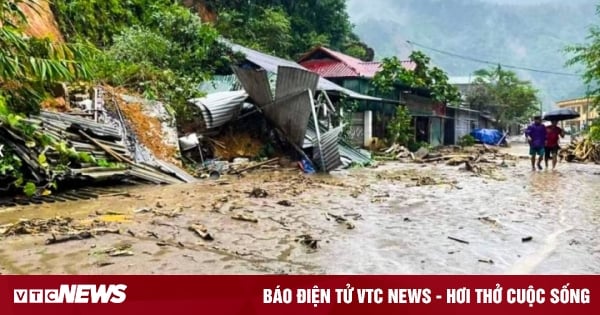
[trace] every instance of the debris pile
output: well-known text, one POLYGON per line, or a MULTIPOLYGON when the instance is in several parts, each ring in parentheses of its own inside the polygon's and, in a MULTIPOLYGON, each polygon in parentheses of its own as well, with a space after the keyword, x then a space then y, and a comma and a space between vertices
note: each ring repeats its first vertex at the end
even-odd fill
POLYGON ((560 156, 568 162, 593 162, 600 165, 600 143, 592 141, 589 137, 586 137, 578 140, 573 140, 568 147, 561 149, 560 156))
MULTIPOLYGON (((230 90, 213 93, 201 98, 189 100, 190 105, 201 118, 201 122, 193 118, 194 126, 186 126, 179 140, 183 155, 187 161, 196 163, 200 162, 198 166, 203 172, 207 169, 221 173, 226 172, 222 167, 242 158, 250 160, 259 160, 258 165, 264 166, 263 162, 270 164, 275 156, 287 156, 292 160, 297 161, 302 170, 309 173, 319 170, 323 172, 329 172, 338 168, 355 164, 365 165, 371 162, 370 157, 348 145, 340 137, 343 126, 332 127, 331 116, 337 113, 327 93, 319 88, 319 75, 303 69, 289 66, 277 66, 275 83, 268 71, 258 66, 245 64, 246 65, 232 67, 239 83, 230 90)), ((253 163, 247 171, 257 168, 253 163)), ((233 174, 240 174, 240 170, 234 170, 233 174)))
POLYGON ((14 187, 3 187, 3 191, 9 191, 26 182, 37 187, 37 191, 29 194, 36 195, 46 195, 64 183, 82 182, 89 184, 109 180, 170 184, 192 182, 193 178, 172 164, 155 158, 152 153, 146 154, 146 158, 140 158, 137 153, 132 151, 131 147, 140 147, 135 141, 135 136, 127 131, 128 123, 117 106, 117 110, 111 112, 104 107, 103 88, 94 88, 94 99, 88 99, 84 93, 76 93, 71 96, 71 106, 69 112, 62 113, 43 110, 37 115, 25 117, 10 113, 2 115, 0 126, 0 141, 3 145, 2 153, 10 156, 17 160, 22 178, 16 178, 14 187))
POLYGON ((5 237, 21 235, 28 235, 51 234, 51 238, 46 240, 46 245, 61 243, 73 240, 79 240, 91 238, 97 235, 110 234, 120 234, 120 229, 110 228, 106 222, 93 220, 88 223, 79 222, 67 217, 56 217, 49 219, 22 219, 15 223, 0 226, 0 236, 5 237))

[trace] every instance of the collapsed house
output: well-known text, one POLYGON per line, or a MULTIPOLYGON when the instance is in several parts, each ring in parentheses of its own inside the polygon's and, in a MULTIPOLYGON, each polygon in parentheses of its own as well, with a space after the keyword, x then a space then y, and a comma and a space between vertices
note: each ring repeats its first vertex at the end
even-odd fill
POLYGON ((342 87, 315 74, 295 62, 272 56, 238 45, 226 42, 234 52, 243 53, 246 61, 233 67, 234 75, 220 78, 203 86, 202 90, 209 93, 206 97, 190 100, 190 104, 197 107, 203 117, 204 125, 199 130, 200 136, 195 133, 188 133, 180 139, 180 145, 187 150, 192 150, 201 144, 195 138, 215 133, 222 127, 254 112, 260 113, 278 132, 301 158, 309 161, 321 171, 327 172, 354 164, 365 165, 371 162, 370 154, 365 151, 354 148, 341 137, 344 125, 332 123, 332 116, 341 115, 341 109, 334 107, 334 101, 344 97, 357 100, 382 101, 381 99, 361 94, 342 87))
MULTIPOLYGON (((194 182, 195 179, 173 163, 156 157, 151 150, 140 143, 116 100, 116 94, 107 98, 103 87, 95 87, 91 93, 83 92, 73 94, 68 100, 70 109, 65 112, 43 110, 37 115, 12 119, 12 123, 0 124, 0 141, 3 145, 3 154, 12 154, 21 161, 24 182, 34 184, 38 190, 33 197, 40 199, 53 199, 43 192, 65 187, 77 187, 103 182, 170 184, 194 182)), ((0 192, 14 192, 18 183, 1 187, 0 192)))

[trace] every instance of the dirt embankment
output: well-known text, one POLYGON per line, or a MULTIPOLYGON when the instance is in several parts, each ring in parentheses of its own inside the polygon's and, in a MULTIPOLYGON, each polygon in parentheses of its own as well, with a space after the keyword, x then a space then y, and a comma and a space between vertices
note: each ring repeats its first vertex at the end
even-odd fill
POLYGON ((64 42, 64 39, 60 31, 54 15, 50 8, 49 2, 46 0, 35 0, 37 5, 33 8, 27 5, 20 5, 26 16, 28 21, 28 26, 25 31, 28 35, 39 38, 49 38, 55 42, 64 42))
POLYGON ((215 23, 217 19, 217 13, 207 5, 205 0, 185 0, 182 2, 184 6, 195 9, 198 14, 201 18, 203 22, 211 23, 215 23))

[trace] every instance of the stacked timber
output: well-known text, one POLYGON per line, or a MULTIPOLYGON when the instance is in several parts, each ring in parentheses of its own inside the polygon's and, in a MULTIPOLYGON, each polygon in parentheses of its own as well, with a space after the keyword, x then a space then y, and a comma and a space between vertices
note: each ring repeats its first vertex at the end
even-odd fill
POLYGON ((568 147, 562 149, 560 153, 561 158, 565 159, 568 162, 593 162, 600 165, 600 143, 594 141, 588 137, 584 137, 586 138, 574 139, 568 147))

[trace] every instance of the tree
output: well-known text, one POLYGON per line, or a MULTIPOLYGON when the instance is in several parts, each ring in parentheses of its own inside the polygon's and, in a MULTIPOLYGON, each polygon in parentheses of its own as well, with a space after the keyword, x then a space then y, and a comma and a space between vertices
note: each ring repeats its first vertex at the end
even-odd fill
POLYGON ((266 47, 266 52, 271 52, 273 45, 267 42, 277 40, 281 36, 288 35, 290 36, 280 43, 289 43, 286 53, 280 55, 294 58, 317 45, 323 45, 359 58, 368 60, 373 55, 370 48, 360 41, 354 32, 346 8, 346 0, 254 0, 250 1, 228 0, 204 0, 206 8, 218 14, 217 26, 223 33, 238 41, 255 43, 254 47, 260 50, 266 47), (279 32, 268 32, 269 28, 262 27, 266 32, 255 32, 259 25, 276 27, 279 32), (289 22, 289 32, 281 32, 282 27, 286 28, 285 16, 289 22), (233 20, 234 27, 225 31, 223 27, 225 23, 231 25, 233 20), (251 34, 245 38, 241 35, 248 34, 249 30, 251 34))
MULTIPOLYGON (((567 66, 583 65, 585 69, 583 76, 584 82, 589 86, 593 88, 588 91, 588 95, 595 95, 593 105, 600 110, 600 26, 594 24, 590 29, 587 37, 588 43, 569 46, 564 50, 575 55, 567 61, 567 66)), ((596 10, 596 14, 600 14, 600 4, 596 10)))
POLYGON ((378 92, 383 93, 389 93, 399 86, 406 86, 410 88, 415 88, 426 89, 433 100, 446 104, 454 103, 460 101, 460 95, 457 88, 448 83, 448 77, 442 69, 430 66, 430 58, 422 52, 414 51, 409 57, 416 67, 412 70, 407 69, 397 57, 385 58, 382 62, 382 70, 375 75, 373 82, 378 92))
POLYGON ((476 77, 474 81, 475 87, 466 96, 468 102, 472 108, 483 111, 487 111, 496 119, 499 126, 505 126, 512 123, 525 123, 532 115, 540 110, 539 106, 540 102, 537 96, 537 91, 529 81, 520 80, 515 72, 508 70, 504 70, 499 66, 491 69, 482 69, 475 72, 476 77))
POLYGON ((224 10, 219 13, 219 18, 216 26, 221 35, 239 44, 253 48, 270 54, 274 54, 283 57, 289 57, 292 45, 291 24, 289 17, 286 12, 278 8, 266 8, 259 11, 258 16, 246 17, 244 13, 234 10, 224 10))
POLYGON ((414 131, 412 125, 412 118, 408 109, 404 106, 397 106, 396 109, 395 115, 389 123, 387 127, 388 135, 389 139, 391 143, 398 144, 404 146, 408 146, 411 141, 414 137, 414 131))
POLYGON ((11 110, 26 113, 36 113, 39 109, 39 104, 45 96, 45 91, 49 84, 74 80, 80 78, 86 79, 90 77, 86 62, 85 50, 69 45, 53 43, 49 39, 29 38, 21 31, 27 22, 26 17, 20 6, 28 6, 35 10, 39 9, 35 0, 0 0, 0 96, 4 97, 6 103, 11 110))

